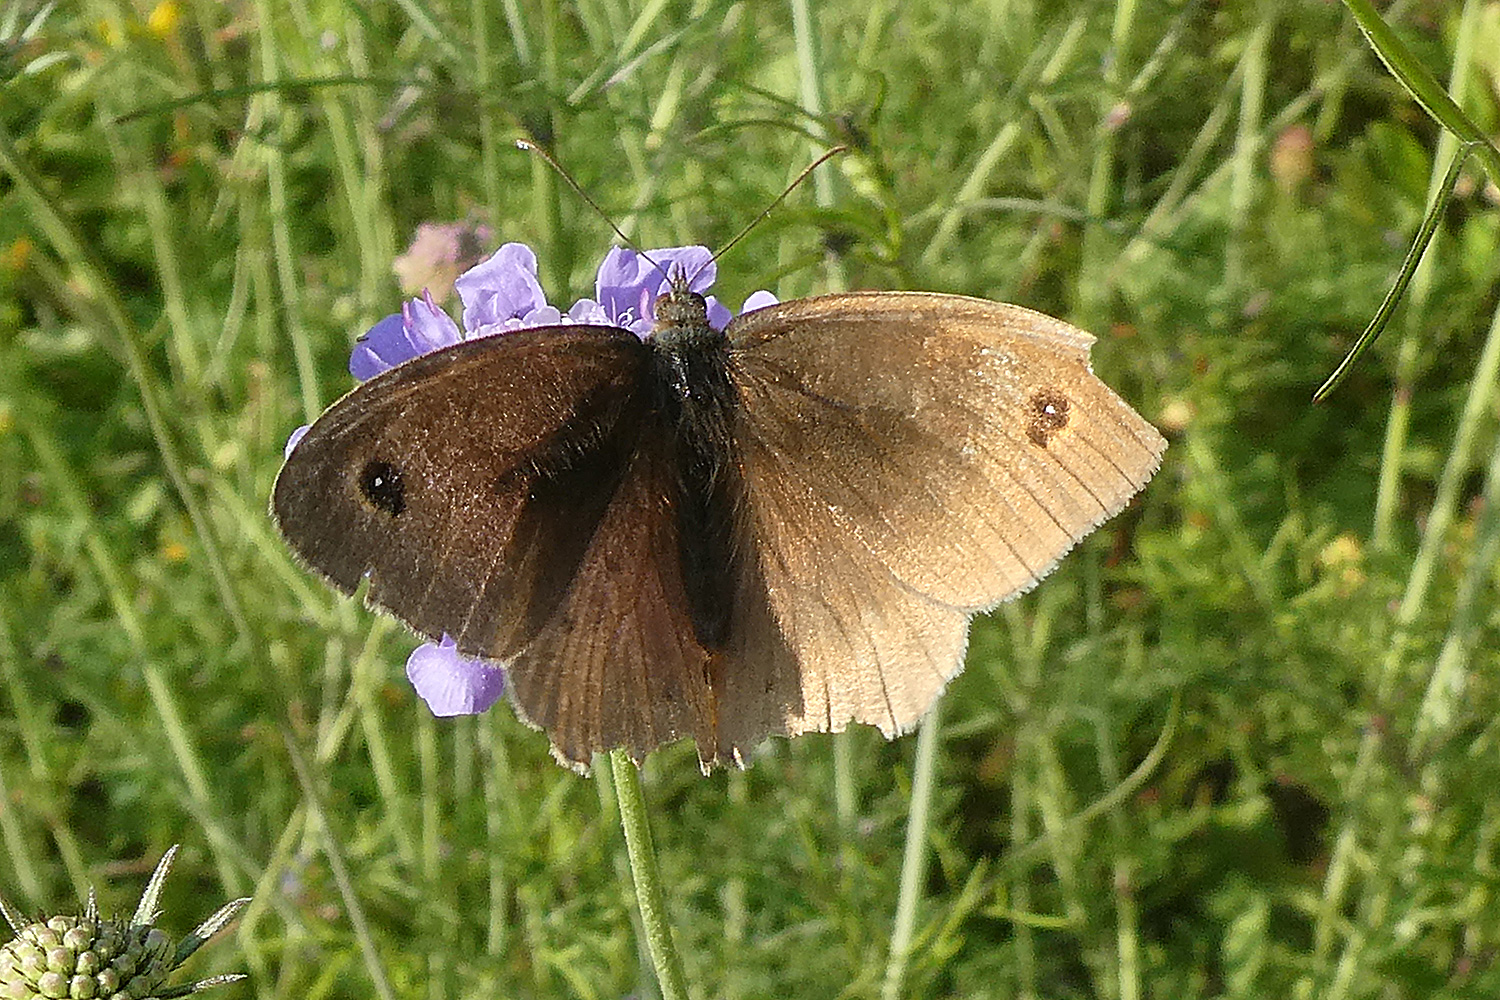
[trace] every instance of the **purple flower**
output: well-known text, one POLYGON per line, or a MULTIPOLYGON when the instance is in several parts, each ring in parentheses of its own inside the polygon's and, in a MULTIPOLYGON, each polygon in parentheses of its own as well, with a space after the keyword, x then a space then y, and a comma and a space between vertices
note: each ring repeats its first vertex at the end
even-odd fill
POLYGON ((524 244, 510 243, 504 245, 492 256, 461 275, 454 283, 463 304, 463 320, 467 338, 528 327, 554 325, 560 321, 558 311, 548 305, 537 278, 537 261, 534 252, 524 244))
POLYGON ((758 290, 750 295, 742 305, 741 314, 750 312, 777 304, 779 300, 774 294, 766 290, 758 290))
POLYGON ((407 661, 406 670, 408 679, 436 717, 479 714, 487 710, 502 696, 505 686, 505 672, 501 666, 459 654, 452 639, 445 634, 440 644, 424 643, 414 650, 407 661))
POLYGON ((311 425, 304 425, 300 426, 291 433, 284 447, 284 460, 289 457, 292 451, 310 429, 311 425))
MULTIPOLYGON (((580 299, 564 313, 547 303, 537 277, 537 258, 525 244, 510 243, 454 280, 463 305, 462 328, 427 293, 404 304, 401 312, 382 319, 357 342, 350 357, 350 372, 361 382, 414 357, 466 340, 534 327, 573 324, 613 325, 628 329, 644 339, 651 331, 655 300, 670 288, 670 277, 679 272, 688 277, 690 289, 702 295, 717 277, 710 251, 699 246, 656 249, 645 255, 621 248, 611 249, 598 269, 595 299, 580 299)), ((453 640, 445 635, 441 644, 422 643, 407 660, 407 677, 436 716, 478 714, 488 709, 502 695, 505 684, 503 665, 460 655, 453 640)), ((710 326, 722 330, 733 316, 729 309, 710 296, 706 298, 710 326)), ((746 300, 742 312, 762 308, 778 301, 769 291, 757 291, 746 300)), ((303 426, 294 433, 285 448, 288 456, 307 429, 303 426)))

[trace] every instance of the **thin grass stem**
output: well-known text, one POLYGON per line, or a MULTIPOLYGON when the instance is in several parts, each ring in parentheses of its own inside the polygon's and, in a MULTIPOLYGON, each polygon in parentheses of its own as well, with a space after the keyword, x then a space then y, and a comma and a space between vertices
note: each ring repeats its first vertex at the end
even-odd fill
POLYGON ((1460 140, 1476 143, 1476 154, 1494 181, 1500 185, 1500 151, 1489 140, 1488 136, 1474 123, 1425 66, 1381 17, 1369 0, 1344 0, 1346 5, 1374 50, 1390 71, 1430 116, 1460 140))
MULTIPOLYGON (((1442 218, 1438 214, 1431 236, 1431 246, 1414 265, 1394 371, 1394 387, 1380 462, 1371 544, 1375 550, 1391 549, 1396 514, 1405 464, 1406 448, 1421 341, 1429 301, 1442 252, 1442 218)), ((1484 5, 1476 0, 1467 0, 1461 17, 1451 73, 1454 102, 1463 102, 1466 97, 1478 24, 1484 5)), ((1442 132, 1430 172, 1426 202, 1434 205, 1447 182, 1441 164, 1450 163, 1449 172, 1457 169, 1459 140, 1453 132, 1442 132)))
POLYGON ((303 801, 322 835, 321 845, 364 961, 366 971, 377 994, 384 1000, 394 1000, 395 996, 374 939, 363 905, 360 900, 339 842, 331 825, 322 796, 306 758, 290 733, 283 731, 283 742, 302 791, 303 801))
POLYGON ((898 893, 898 902, 888 949, 888 957, 882 989, 882 1000, 897 1000, 901 996, 906 970, 909 962, 917 909, 925 877, 927 846, 937 747, 941 737, 941 698, 926 713, 919 730, 916 744, 913 778, 898 893))

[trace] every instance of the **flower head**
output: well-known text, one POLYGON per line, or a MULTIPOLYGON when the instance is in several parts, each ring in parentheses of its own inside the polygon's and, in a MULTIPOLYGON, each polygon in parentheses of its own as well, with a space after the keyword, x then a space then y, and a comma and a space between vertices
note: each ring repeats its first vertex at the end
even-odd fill
MULTIPOLYGON (((669 291, 672 276, 680 273, 689 278, 689 289, 702 295, 716 278, 716 267, 707 248, 698 245, 654 250, 645 255, 623 248, 613 248, 598 269, 596 281, 596 300, 581 299, 568 313, 574 321, 620 326, 631 330, 643 338, 651 332, 655 299, 669 291)), ((716 329, 723 329, 732 317, 730 311, 712 296, 708 296, 709 322, 716 329)))
POLYGON ((534 252, 524 244, 510 243, 504 245, 493 255, 461 275, 454 284, 463 303, 463 322, 468 338, 530 327, 557 325, 560 321, 560 312, 547 304, 537 277, 537 260, 534 252))
POLYGON ((174 998, 245 978, 238 974, 217 976, 195 982, 168 986, 166 979, 208 939, 228 924, 250 900, 244 897, 225 904, 175 946, 164 932, 154 926, 162 888, 178 850, 174 846, 161 858, 131 919, 101 919, 92 889, 82 916, 54 916, 43 921, 29 922, 1 898, 0 911, 15 934, 14 938, 0 946, 0 997, 12 1000, 73 997, 126 998, 174 998))

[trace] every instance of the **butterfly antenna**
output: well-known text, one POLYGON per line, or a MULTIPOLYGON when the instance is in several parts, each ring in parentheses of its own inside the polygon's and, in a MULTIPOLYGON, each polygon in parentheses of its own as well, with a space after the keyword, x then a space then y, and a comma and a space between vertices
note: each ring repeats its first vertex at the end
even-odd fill
POLYGON ((838 145, 829 149, 804 169, 787 187, 784 191, 735 236, 711 257, 710 262, 716 261, 739 242, 774 210, 818 167, 831 158, 848 150, 848 145, 838 145))
POLYGON ((619 228, 610 216, 543 147, 531 139, 522 138, 514 141, 517 148, 540 156, 578 195, 587 204, 597 213, 625 244, 643 257, 665 276, 665 271, 632 239, 619 228))

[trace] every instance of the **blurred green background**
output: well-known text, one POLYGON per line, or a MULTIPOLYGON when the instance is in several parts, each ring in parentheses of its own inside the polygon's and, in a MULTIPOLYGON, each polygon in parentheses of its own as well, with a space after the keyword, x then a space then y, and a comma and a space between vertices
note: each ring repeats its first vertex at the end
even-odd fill
MULTIPOLYGON (((392 266, 424 222, 466 223, 487 248, 518 239, 536 247, 552 302, 586 296, 612 233, 516 136, 535 134, 641 245, 724 244, 831 142, 851 144, 720 262, 719 296, 912 287, 1018 301, 1096 332, 1095 369, 1172 440, 1157 479, 1035 591, 975 625, 968 668, 945 697, 914 944, 902 997, 1447 997, 1500 995, 1500 774, 1496 458, 1500 194, 1475 166, 1462 175, 1429 255, 1386 336, 1330 402, 1308 400, 1377 308, 1447 166, 1448 147, 1334 2, 647 2, 8 2, 0 7, 0 839, 0 891, 28 912, 71 910, 92 881, 107 909, 128 907, 165 846, 184 843, 162 925, 181 935, 226 897, 255 892, 253 907, 189 971, 252 973, 219 995, 275 997, 650 997, 610 786, 563 771, 505 705, 478 719, 433 720, 400 669, 415 640, 298 569, 265 514, 286 436, 346 389, 349 344, 404 295, 392 266)), ((879 997, 886 974, 915 746, 864 731, 772 742, 748 771, 700 777, 690 744, 655 754, 644 775, 677 938, 697 997, 879 997)), ((1500 126, 1500 3, 1425 1, 1382 12, 1488 135, 1500 126)))

